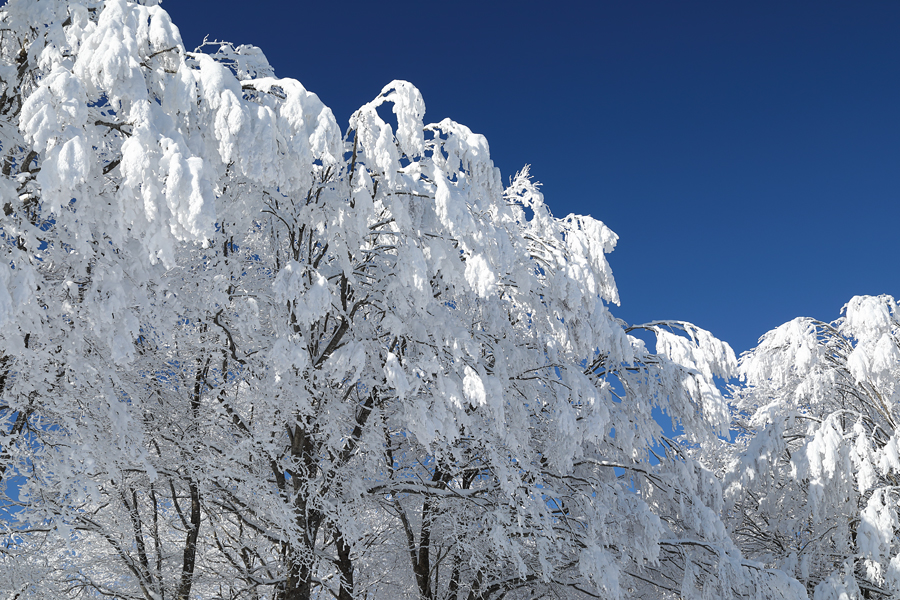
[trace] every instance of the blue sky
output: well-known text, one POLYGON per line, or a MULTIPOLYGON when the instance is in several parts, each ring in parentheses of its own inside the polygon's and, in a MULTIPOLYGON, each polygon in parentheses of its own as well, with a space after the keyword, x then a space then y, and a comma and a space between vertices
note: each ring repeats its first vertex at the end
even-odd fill
POLYGON ((429 122, 450 117, 485 135, 505 181, 527 162, 557 217, 574 211, 601 219, 620 235, 619 247, 610 257, 623 304, 613 313, 629 322, 682 318, 712 331, 740 352, 751 348, 762 333, 798 315, 833 320, 853 294, 900 294, 898 231, 900 224, 900 1, 760 1, 472 2, 293 2, 270 0, 165 0, 162 6, 170 12, 189 50, 204 37, 260 46, 280 77, 294 77, 322 98, 344 127, 351 113, 393 79, 408 79, 423 91, 429 122))

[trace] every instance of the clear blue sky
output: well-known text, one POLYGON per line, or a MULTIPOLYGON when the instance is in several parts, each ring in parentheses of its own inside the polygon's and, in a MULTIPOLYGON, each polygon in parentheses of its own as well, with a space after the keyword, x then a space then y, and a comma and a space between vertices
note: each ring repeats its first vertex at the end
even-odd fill
POLYGON ((423 91, 429 122, 450 117, 485 135, 505 180, 527 162, 544 186, 545 199, 558 217, 574 211, 601 219, 621 236, 611 261, 623 304, 613 313, 630 322, 667 318, 689 320, 715 333, 740 352, 751 348, 762 333, 798 315, 832 320, 853 294, 900 294, 900 1, 753 1, 476 2, 468 0, 448 2, 290 2, 282 0, 164 0, 189 50, 204 37, 260 46, 280 77, 295 77, 330 106, 344 127, 353 110, 378 94, 391 79, 408 79, 423 91))

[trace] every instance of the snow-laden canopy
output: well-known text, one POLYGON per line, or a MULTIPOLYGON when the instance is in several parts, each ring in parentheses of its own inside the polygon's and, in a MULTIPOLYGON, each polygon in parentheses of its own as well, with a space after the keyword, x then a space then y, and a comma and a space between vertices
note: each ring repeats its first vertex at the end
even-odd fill
MULTIPOLYGON (((792 564, 738 543, 732 524, 741 491, 767 475, 761 460, 739 450, 728 464, 732 410, 716 383, 738 373, 732 349, 696 326, 678 321, 627 325, 610 313, 619 296, 607 259, 618 237, 601 222, 586 216, 553 217, 527 168, 504 184, 484 137, 449 119, 427 124, 423 97, 411 83, 394 80, 341 127, 329 108, 297 81, 277 78, 260 48, 218 43, 188 53, 167 13, 152 2, 81 0, 10 0, 0 11, 0 207, 0 478, 5 486, 0 590, 11 598, 405 598, 439 599, 679 597, 805 598, 792 564), (664 435, 652 412, 659 409, 684 431, 677 440, 664 435)), ((850 459, 862 466, 858 493, 871 498, 863 526, 851 526, 878 582, 894 576, 876 565, 894 550, 886 536, 897 517, 888 506, 892 425, 883 452, 858 442, 850 459)), ((846 331, 861 340, 849 356, 849 386, 866 386, 896 368, 896 343, 871 337, 894 329, 894 309, 863 308, 847 310, 846 331)), ((804 490, 823 482, 809 519, 832 508, 837 453, 846 424, 830 417, 806 452, 804 490)), ((788 383, 772 358, 744 359, 751 382, 788 383)), ((797 347, 798 364, 823 365, 815 332, 797 347)), ((749 449, 778 455, 783 427, 749 449)), ((852 584, 848 569, 827 571, 833 590, 852 584)), ((851 425, 871 434, 885 425, 870 414, 851 425)), ((809 397, 826 388, 827 378, 797 384, 809 397)), ((750 394, 738 406, 749 413, 758 397, 750 394)), ((768 474, 785 477, 773 459, 768 474)))
POLYGON ((736 396, 745 431, 728 470, 728 495, 734 504, 735 536, 747 554, 786 570, 814 591, 814 599, 896 597, 900 592, 900 547, 897 503, 900 493, 896 478, 900 472, 900 450, 898 446, 900 407, 900 314, 895 299, 889 296, 857 296, 844 306, 843 317, 830 324, 809 318, 797 318, 764 335, 756 349, 742 357, 741 372, 747 383, 736 396))

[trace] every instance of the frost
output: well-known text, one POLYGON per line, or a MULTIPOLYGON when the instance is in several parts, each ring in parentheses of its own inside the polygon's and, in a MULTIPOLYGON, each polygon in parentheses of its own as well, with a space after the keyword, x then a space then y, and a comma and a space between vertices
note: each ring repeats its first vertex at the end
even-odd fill
MULTIPOLYGON (((862 296, 851 299, 844 308, 845 316, 830 324, 806 318, 798 318, 764 335, 758 348, 742 357, 741 369, 747 385, 738 391, 738 407, 750 413, 754 430, 742 443, 750 455, 766 460, 746 481, 748 489, 729 487, 730 499, 745 510, 742 527, 758 527, 754 540, 797 530, 799 522, 810 523, 789 547, 800 556, 794 566, 801 581, 815 583, 815 599, 859 598, 865 590, 897 591, 896 567, 898 522, 893 477, 900 469, 900 448, 894 424, 895 382, 900 370, 895 299, 887 296, 874 297, 862 296), (762 450, 760 440, 778 434, 775 453, 762 450)), ((783 555, 784 548, 745 539, 746 547, 756 547, 760 560, 783 555)))
POLYGON ((57 171, 61 187, 72 188, 84 182, 88 176, 90 168, 89 157, 81 137, 74 137, 63 144, 59 151, 57 161, 58 159, 57 171))
POLYGON ((896 309, 896 303, 893 298, 886 296, 873 297, 869 296, 856 296, 844 306, 845 319, 840 328, 856 339, 869 338, 878 338, 883 333, 891 330, 896 309))
POLYGON ((168 145, 160 162, 160 168, 166 174, 164 192, 166 202, 175 222, 169 224, 172 232, 178 239, 202 239, 211 234, 214 227, 214 218, 212 194, 203 178, 204 164, 200 157, 184 157, 174 145, 168 145))
POLYGON ((420 92, 410 83, 403 81, 393 81, 384 88, 381 93, 384 102, 391 102, 398 122, 397 139, 401 152, 412 158, 422 155, 424 151, 424 142, 423 119, 425 112, 425 104, 420 92))
POLYGON ((11 283, 11 279, 8 267, 5 265, 0 265, 0 330, 1 332, 14 317, 15 313, 13 304, 13 300, 9 292, 9 288, 11 283))
POLYGON ((310 272, 296 261, 292 261, 286 265, 276 277, 272 285, 273 292, 279 301, 292 303, 299 321, 306 325, 310 325, 325 315, 331 307, 331 293, 326 279, 318 272, 310 272))
POLYGON ((486 394, 485 387, 481 378, 471 367, 465 366, 465 376, 463 380, 463 391, 466 398, 472 406, 480 406, 486 404, 486 394))
POLYGON ((111 105, 118 111, 127 110, 131 104, 147 97, 147 89, 141 66, 138 35, 149 9, 135 7, 122 0, 109 0, 101 13, 95 29, 82 41, 74 68, 75 74, 88 85, 90 95, 96 97, 100 90, 109 90, 111 105))
POLYGON ((475 255, 468 258, 466 265, 465 275, 469 284, 479 297, 486 297, 492 294, 496 289, 496 276, 488 263, 482 255, 475 255))
POLYGON ((53 146, 59 138, 63 137, 68 129, 81 127, 87 121, 86 97, 79 80, 66 69, 57 66, 47 77, 36 91, 25 100, 19 118, 19 126, 26 140, 32 143, 36 152, 41 152, 53 146))
POLYGON ((388 353, 384 367, 384 371, 387 382, 390 387, 394 389, 397 395, 401 400, 405 398, 409 392, 411 388, 406 375, 396 356, 392 353, 388 353))
POLYGON ((848 573, 844 575, 831 575, 816 586, 814 591, 813 600, 856 600, 862 597, 861 592, 853 576, 848 573))
POLYGON ((592 546, 582 550, 579 562, 579 570, 584 578, 592 580, 599 589, 604 591, 607 598, 621 598, 621 593, 619 579, 619 570, 612 555, 601 547, 592 546))
POLYGON ((275 369, 277 374, 287 374, 291 369, 296 369, 302 372, 308 367, 309 361, 308 355, 301 346, 285 338, 279 338, 274 344, 268 355, 268 361, 275 369))
POLYGON ((893 499, 888 496, 886 490, 877 490, 869 499, 865 509, 860 513, 860 523, 857 530, 857 547, 860 555, 866 558, 866 567, 869 578, 879 584, 883 579, 884 563, 890 549, 894 534, 899 524, 893 499))
MULTIPOLYGON (((886 535, 893 523, 884 476, 898 468, 894 435, 870 410, 814 420, 807 431, 781 421, 735 458, 724 441, 735 414, 749 416, 743 432, 781 414, 774 390, 756 415, 757 397, 728 397, 716 384, 736 374, 735 354, 709 332, 678 320, 629 326, 610 312, 620 297, 607 257, 619 239, 603 222, 586 216, 554 217, 526 167, 505 188, 485 137, 447 118, 426 124, 424 99, 411 83, 395 80, 351 116, 346 136, 329 108, 298 81, 277 77, 261 49, 219 42, 215 53, 185 51, 177 28, 156 1, 10 0, 1 11, 2 147, 8 167, 0 179, 4 245, 0 277, 0 478, 5 476, 9 525, 0 553, 0 594, 25 597, 298 597, 311 593, 336 597, 659 597, 684 582, 685 595, 801 598, 796 580, 761 564, 789 564, 737 544, 741 528, 727 518, 779 506, 771 490, 797 491, 787 472, 790 449, 825 515, 850 513, 838 500, 860 492, 881 498, 859 521, 860 542, 874 574, 890 582, 896 571, 880 567, 896 550, 886 535), (665 414, 685 435, 669 439, 653 415, 665 414), (754 487, 756 507, 741 496, 741 486, 754 487), (849 449, 845 423, 860 423, 849 449), (636 332, 657 335, 652 351, 636 332), (389 102, 397 126, 383 120, 389 102)), ((745 374, 757 385, 793 382, 857 348, 866 393, 889 399, 897 358, 891 299, 848 304, 846 326, 858 334, 849 347, 819 349, 820 331, 806 320, 768 338, 789 356, 761 357, 745 374)), ((810 417, 827 385, 852 382, 848 373, 792 386, 785 405, 795 418, 810 417)), ((783 541, 822 522, 792 504, 787 523, 770 537, 783 541)), ((796 553, 795 576, 820 564, 796 553)))

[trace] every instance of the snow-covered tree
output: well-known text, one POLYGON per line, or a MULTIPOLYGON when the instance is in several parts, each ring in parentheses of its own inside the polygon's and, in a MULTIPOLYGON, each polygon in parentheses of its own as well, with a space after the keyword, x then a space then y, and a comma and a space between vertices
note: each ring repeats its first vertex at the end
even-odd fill
POLYGON ((6 539, 0 551, 0 589, 14 597, 221 598, 444 598, 737 596, 804 597, 783 573, 743 560, 721 520, 722 488, 690 451, 725 434, 731 417, 713 378, 731 376, 737 364, 729 347, 700 328, 679 322, 627 326, 608 311, 619 299, 606 255, 618 239, 603 223, 584 216, 553 217, 525 169, 504 188, 484 138, 450 119, 425 125, 423 98, 411 84, 397 80, 352 115, 344 132, 324 103, 295 80, 276 78, 260 49, 222 43, 187 53, 165 10, 122 0, 10 0, 0 12, 0 148, 2 155, 0 245, 0 476, 5 485, 6 539), (651 411, 660 407, 685 429, 683 441, 665 439, 651 411), (650 352, 636 330, 657 336, 650 352))
POLYGON ((764 335, 756 349, 742 357, 741 371, 748 384, 740 390, 738 407, 743 413, 744 439, 730 469, 730 495, 735 507, 735 540, 747 556, 783 569, 803 582, 817 600, 831 598, 871 598, 894 597, 900 592, 900 524, 897 512, 900 454, 898 448, 900 402, 900 313, 893 297, 858 296, 845 305, 842 317, 831 324, 804 317, 795 319, 764 335))

